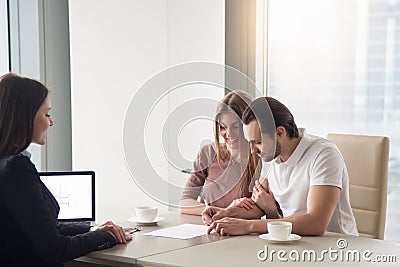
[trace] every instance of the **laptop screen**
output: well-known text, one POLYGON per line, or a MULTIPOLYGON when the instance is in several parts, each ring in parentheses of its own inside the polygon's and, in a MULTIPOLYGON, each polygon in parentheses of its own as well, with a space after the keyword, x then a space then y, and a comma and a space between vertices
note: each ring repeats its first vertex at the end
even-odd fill
POLYGON ((76 171, 74 172, 39 172, 40 178, 54 196, 59 204, 60 208, 58 219, 60 221, 95 221, 95 173, 92 171, 76 171))

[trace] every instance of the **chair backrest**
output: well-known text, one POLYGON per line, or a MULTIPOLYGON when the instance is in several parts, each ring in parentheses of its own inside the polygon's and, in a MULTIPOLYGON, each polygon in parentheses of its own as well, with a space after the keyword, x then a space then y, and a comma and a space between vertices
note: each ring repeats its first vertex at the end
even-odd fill
POLYGON ((334 142, 342 154, 345 161, 349 176, 349 181, 350 185, 349 190, 351 206, 356 220, 358 230, 361 236, 383 239, 385 229, 387 198, 387 190, 389 146, 389 138, 382 136, 371 136, 343 134, 330 134, 326 137, 334 142))

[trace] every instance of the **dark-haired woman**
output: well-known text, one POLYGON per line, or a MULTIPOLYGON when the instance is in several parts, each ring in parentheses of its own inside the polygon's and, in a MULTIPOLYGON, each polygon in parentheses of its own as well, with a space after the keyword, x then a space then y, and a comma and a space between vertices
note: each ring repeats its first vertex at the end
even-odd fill
POLYGON ((0 246, 0 266, 62 266, 63 262, 71 260, 93 251, 111 247, 118 243, 124 243, 131 239, 131 235, 126 235, 122 228, 109 221, 95 228, 85 224, 63 223, 57 221, 59 206, 56 200, 40 179, 37 171, 26 149, 32 142, 43 146, 46 142, 46 133, 49 127, 54 125, 50 115, 51 105, 48 89, 41 83, 32 79, 9 73, 0 77, 0 228, 2 232, 0 246))

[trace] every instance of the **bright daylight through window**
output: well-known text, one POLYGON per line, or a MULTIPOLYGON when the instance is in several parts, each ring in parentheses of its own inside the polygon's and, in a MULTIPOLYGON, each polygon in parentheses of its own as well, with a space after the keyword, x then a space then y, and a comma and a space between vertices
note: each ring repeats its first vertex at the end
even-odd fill
POLYGON ((385 239, 400 241, 400 226, 396 221, 400 215, 396 205, 400 200, 400 43, 400 0, 330 0, 326 1, 314 0, 299 1, 295 0, 269 0, 268 32, 269 48, 268 95, 280 99, 292 109, 299 127, 305 127, 308 133, 325 136, 330 132, 378 135, 390 136, 390 145, 388 201, 385 239))

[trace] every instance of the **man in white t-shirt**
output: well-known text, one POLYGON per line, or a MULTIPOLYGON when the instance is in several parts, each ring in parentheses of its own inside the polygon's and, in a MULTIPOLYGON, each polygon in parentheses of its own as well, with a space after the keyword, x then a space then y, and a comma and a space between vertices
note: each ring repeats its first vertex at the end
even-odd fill
POLYGON ((251 148, 252 153, 257 153, 264 162, 272 162, 267 177, 261 184, 257 183, 254 189, 251 202, 255 204, 253 208, 248 208, 249 205, 237 205, 224 209, 212 207, 210 211, 213 217, 208 216, 208 211, 204 211, 202 215, 204 223, 210 225, 209 232, 214 229, 217 233, 222 234, 238 235, 252 233, 268 233, 267 222, 276 220, 293 222, 293 232, 302 235, 322 235, 326 231, 342 233, 352 235, 358 235, 356 224, 350 205, 349 196, 349 183, 347 170, 342 156, 336 146, 330 140, 305 134, 300 135, 292 114, 287 107, 274 98, 268 97, 262 97, 253 101, 243 114, 244 129, 251 148), (280 219, 258 219, 275 207, 275 198, 280 204, 284 217, 280 219))

